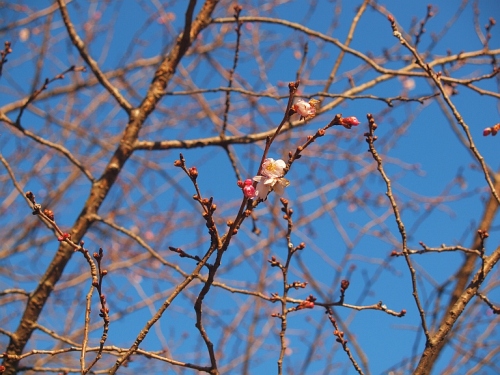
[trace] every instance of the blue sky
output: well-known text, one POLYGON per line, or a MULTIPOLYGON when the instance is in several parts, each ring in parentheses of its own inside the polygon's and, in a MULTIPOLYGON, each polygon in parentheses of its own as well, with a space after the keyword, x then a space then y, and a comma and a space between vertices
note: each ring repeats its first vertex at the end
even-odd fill
MULTIPOLYGON (((430 246, 470 244, 482 213, 482 203, 488 195, 485 181, 466 145, 462 144, 436 102, 400 104, 389 115, 381 116, 388 107, 380 101, 364 99, 343 102, 339 107, 314 119, 305 127, 278 140, 271 149, 270 157, 281 158, 338 113, 357 116, 363 123, 353 130, 334 129, 315 144, 306 156, 294 165, 287 177, 292 181, 286 195, 296 212, 295 221, 301 221, 325 205, 325 200, 306 198, 321 184, 333 183, 353 170, 360 172, 372 162, 362 135, 367 130, 366 113, 374 113, 378 122, 379 146, 397 198, 406 208, 401 212, 409 233, 409 247, 416 249, 420 240, 430 246), (465 184, 455 184, 447 194, 448 202, 424 204, 441 195, 459 172, 465 184), (391 142, 399 130, 406 129, 395 143, 391 142), (420 224, 427 208, 432 208, 427 219, 420 224)), ((334 310, 349 323, 350 341, 357 341, 367 355, 371 374, 384 374, 396 361, 411 354, 419 319, 411 293, 408 271, 402 258, 387 258, 400 239, 393 217, 361 234, 361 229, 372 219, 361 203, 382 200, 383 205, 370 204, 370 213, 381 217, 388 209, 383 181, 377 174, 347 182, 348 189, 329 189, 323 199, 337 204, 312 224, 296 228, 292 238, 294 244, 304 241, 308 249, 300 254, 300 262, 292 262, 292 278, 304 278, 301 262, 320 283, 329 299, 338 299, 338 280, 350 274, 350 286, 346 303, 372 304, 382 300, 392 310, 406 309, 408 313, 402 320, 374 311, 334 310), (343 254, 353 251, 344 265, 343 254), (338 217, 342 225, 335 225, 332 216, 338 217)), ((300 90, 306 96, 319 92, 339 52, 336 47, 284 26, 257 23, 244 27, 244 40, 236 73, 242 77, 237 83, 260 92, 273 86, 281 96, 287 94, 286 83, 295 79, 304 42, 309 44, 309 57, 300 90), (256 27, 264 34, 258 46, 267 56, 266 82, 262 81, 248 37, 256 27)), ((180 150, 141 152, 130 160, 100 213, 105 216, 118 207, 117 223, 145 234, 140 218, 131 218, 125 213, 130 203, 141 202, 142 215, 161 218, 148 229, 158 234, 165 225, 161 214, 174 206, 192 213, 193 222, 202 222, 190 198, 193 192, 186 178, 172 165, 180 150), (162 170, 148 172, 140 183, 135 178, 147 160, 156 163, 162 170), (154 185, 159 194, 146 198, 145 190, 154 185)), ((157 3, 127 1, 104 6, 101 2, 69 4, 70 14, 76 24, 95 18, 98 33, 88 50, 105 72, 142 58, 153 58, 166 49, 171 41, 154 16, 157 3)), ((260 267, 267 267, 264 253, 285 257, 285 243, 283 239, 245 260, 241 250, 256 248, 272 231, 270 209, 279 203, 272 195, 267 204, 256 210, 264 234, 259 237, 251 233, 251 222, 246 222, 225 259, 219 278, 240 287, 253 284, 260 267)), ((287 1, 271 10, 259 1, 259 13, 243 9, 242 15, 276 17, 303 25, 344 41, 355 12, 355 4, 318 0, 313 9, 300 1, 287 1), (341 6, 342 13, 332 34, 335 6, 341 6)), ((240 194, 226 154, 215 147, 183 151, 189 164, 198 167, 200 188, 219 205, 221 221, 234 216, 240 194)), ((154 351, 168 345, 175 354, 188 361, 196 343, 191 301, 200 285, 194 286, 179 301, 144 343, 143 347, 154 351)), ((29 40, 21 41, 22 26, 0 32, 1 40, 12 40, 14 51, 0 81, 0 107, 30 92, 34 64, 31 53, 42 39, 32 28, 29 40)), ((481 96, 460 85, 453 100, 470 129, 477 147, 493 171, 498 170, 498 139, 482 136, 482 129, 498 122, 498 100, 481 96)), ((184 97, 168 95, 162 100, 160 111, 150 116, 140 139, 194 139, 218 134, 210 117, 181 117, 175 127, 164 118, 187 104, 184 97)), ((295 354, 287 358, 289 369, 300 369, 305 351, 312 343, 301 344, 299 336, 323 325, 319 354, 326 356, 336 344, 321 308, 290 315, 290 348, 295 354)), ((385 49, 395 49, 394 55, 407 53, 393 36, 387 19, 368 8, 359 24, 350 47, 380 57, 385 49)), ((482 49, 473 24, 473 10, 471 2, 431 52, 436 56, 482 49)), ((76 110, 84 110, 95 92, 89 89, 80 95, 73 120, 92 130, 97 122, 103 124, 95 138, 113 145, 113 138, 127 120, 112 102, 102 104, 88 119, 79 119, 76 110)), ((279 123, 287 100, 260 99, 260 104, 269 108, 267 116, 248 110, 246 97, 234 94, 230 122, 248 115, 248 122, 232 132, 247 134, 257 129, 266 131, 279 123)), ((432 282, 445 282, 462 262, 462 254, 414 256, 423 295, 432 293, 432 282)), ((141 291, 130 286, 139 284, 147 295, 173 287, 167 275, 164 280, 141 274, 137 266, 138 283, 129 283, 130 274, 123 269, 109 275, 108 282, 117 289, 126 288, 127 298, 112 300, 114 312, 142 298, 141 291)), ((164 251, 167 246, 183 246, 201 256, 209 243, 202 223, 198 233, 180 222, 178 230, 153 241, 164 256, 190 271, 194 264, 164 251)), ((83 63, 67 39, 59 14, 55 13, 51 32, 54 42, 40 76, 52 77, 70 65, 83 63)), ((240 305, 249 301, 216 289, 209 294, 207 306, 220 306, 221 314, 207 318, 211 337, 220 341, 224 319, 232 321, 240 305)), ((188 76, 198 88, 226 86, 227 80, 212 69, 216 62, 228 69, 232 63, 232 48, 221 48, 188 76)), ((130 343, 151 315, 151 309, 143 308, 111 327, 109 343, 130 343)), ((74 222, 88 194, 89 183, 82 178, 60 204, 60 223, 67 228, 74 222)), ((417 21, 425 17, 427 2, 380 1, 406 31, 416 16, 417 21)), ((107 151, 90 139, 63 139, 55 130, 49 137, 74 149, 81 158, 103 152, 102 162, 89 166, 97 177, 105 166, 107 151)), ((358 85, 378 75, 375 71, 355 72, 361 61, 355 56, 346 56, 330 91, 341 92, 349 86, 347 75, 352 73, 358 85)), ((458 5, 436 1, 436 15, 428 22, 420 47, 425 48, 431 44, 430 31, 440 32, 454 15, 458 5)), ((255 145, 234 147, 245 179, 256 172, 264 142, 255 145)), ((153 68, 133 71, 125 77, 136 92, 122 90, 135 106, 153 76, 153 68)), ((9 159, 29 147, 19 135, 5 127, 0 136, 0 151, 9 159)), ((261 373, 274 373, 276 357, 270 348, 276 349, 279 337, 271 335, 254 366, 261 373)), ((500 2, 479 0, 479 25, 485 25, 490 16, 500 21, 500 2)), ((403 91, 401 80, 393 79, 363 93, 395 97, 403 91)), ((478 61, 459 69, 452 69, 452 77, 461 78, 488 73, 488 64, 478 61)), ((86 240, 89 247, 102 247, 108 251, 120 251, 120 247, 101 238, 102 227, 95 226, 86 240)), ((176 1, 164 10, 176 15, 167 26, 178 31, 183 25, 184 2, 176 1)), ((52 126, 35 113, 25 113, 23 120, 29 130, 43 132, 52 126)), ((49 241, 39 262, 26 268, 42 273, 58 243, 49 241)), ((409 96, 422 96, 436 92, 426 79, 417 78, 409 96)), ((26 178, 26 187, 42 198, 48 189, 42 178, 26 178)), ((73 257, 64 280, 76 278, 84 262, 80 257, 73 257)), ((211 25, 203 32, 203 41, 215 41, 224 25, 211 25)), ((180 68, 168 91, 184 90, 187 79, 180 68)), ((268 269, 268 293, 280 289, 280 280, 274 269, 268 269)), ((24 14, 13 7, 4 8, 5 25, 24 14)), ((33 165, 30 159, 16 166, 19 176, 28 176, 33 165)), ((326 361, 317 361, 307 368, 307 374, 323 373, 326 361)), ((481 87, 498 93, 498 80, 481 81, 481 87)), ((223 93, 206 94, 207 101, 218 106, 224 97, 223 93)), ((488 241, 493 248, 499 239, 498 220, 488 241)), ((28 209, 16 211, 14 220, 32 219, 28 209)), ((45 9, 51 2, 25 2, 32 9, 45 9)), ((40 108, 60 106, 64 98, 40 103, 40 108)), ((25 253, 9 260, 17 265, 27 263, 25 253)), ((59 183, 70 174, 67 168, 52 178, 59 183)), ((198 57, 187 56, 181 69, 188 69, 198 57)), ((499 34, 493 32, 490 48, 499 48, 499 34)), ((306 298, 311 288, 292 293, 294 298, 306 298)), ((270 321, 262 316, 257 328, 265 330, 270 321)), ((0 290, 11 286, 9 280, 0 276, 0 290)), ((232 16, 225 8, 219 8, 216 17, 232 16)), ((448 363, 450 356, 443 356, 437 375, 448 363)), ((46 168, 66 164, 55 157, 46 168)), ((49 316, 43 321, 54 328, 61 328, 49 316)), ((343 351, 335 352, 335 360, 345 363, 343 351)), ((230 339, 235 351, 241 344, 237 336, 230 339)), ((30 289, 33 280, 26 280, 18 285, 30 289)), ((337 373, 354 373, 349 364, 337 373)), ((230 362, 230 352, 220 362, 223 367, 230 362)), ((234 41, 234 34, 224 34, 225 41, 234 41)), ((153 267, 152 274, 170 271, 153 267)), ((499 300, 500 294, 493 289, 491 297, 499 300)), ((400 69, 400 61, 386 66, 400 69)), ((161 298, 151 305, 159 308, 161 298)), ((5 215, 0 222, 12 220, 5 215)), ((424 346, 421 338, 416 348, 424 346)), ((91 77, 91 71, 81 77, 91 77)))

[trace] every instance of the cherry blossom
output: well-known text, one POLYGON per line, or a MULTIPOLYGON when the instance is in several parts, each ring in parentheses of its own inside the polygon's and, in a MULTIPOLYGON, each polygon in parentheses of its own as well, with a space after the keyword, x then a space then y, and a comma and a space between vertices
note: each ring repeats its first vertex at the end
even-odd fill
POLYGON ((267 196, 272 189, 272 185, 269 183, 266 184, 267 181, 272 182, 273 179, 266 179, 265 177, 261 176, 254 176, 253 180, 258 182, 255 193, 258 198, 262 200, 266 200, 267 196))
POLYGON ((258 198, 264 200, 271 191, 275 191, 280 197, 284 192, 284 188, 288 186, 290 183, 287 179, 283 177, 285 172, 286 164, 282 159, 275 160, 271 158, 266 158, 263 163, 260 176, 256 176, 252 179, 257 182, 258 182, 255 193, 258 198))
POLYGON ((312 99, 308 102, 305 101, 301 99, 301 100, 297 101, 292 107, 292 108, 296 113, 300 115, 301 119, 310 119, 316 116, 316 104, 320 101, 312 99))
POLYGON ((284 174, 284 170, 286 167, 286 163, 282 160, 281 159, 275 160, 272 158, 268 158, 266 159, 265 159, 262 165, 261 175, 267 177, 271 178, 282 177, 284 174))

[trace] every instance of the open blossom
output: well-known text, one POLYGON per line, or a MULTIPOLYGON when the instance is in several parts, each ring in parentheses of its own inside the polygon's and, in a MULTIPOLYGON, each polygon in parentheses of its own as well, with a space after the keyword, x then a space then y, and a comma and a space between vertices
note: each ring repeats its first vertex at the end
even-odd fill
POLYGON ((282 159, 275 160, 271 158, 266 158, 263 163, 260 176, 256 176, 252 179, 257 182, 258 182, 255 193, 258 198, 265 200, 270 191, 275 191, 279 195, 284 194, 284 188, 288 186, 290 182, 284 177, 284 169, 286 168, 286 164, 282 159))
POLYGON ((312 99, 308 102, 305 101, 301 99, 296 103, 292 106, 292 109, 301 116, 301 118, 309 119, 313 118, 316 114, 316 104, 320 101, 312 99))
POLYGON ((266 158, 262 164, 261 175, 269 178, 282 177, 284 174, 284 170, 286 167, 286 163, 282 160, 281 159, 275 160, 272 158, 266 158))
POLYGON ((290 182, 286 178, 282 177, 270 177, 270 178, 263 176, 255 176, 253 179, 258 182, 256 189, 256 194, 260 199, 264 200, 267 196, 270 191, 275 191, 279 196, 283 195, 285 187, 289 186, 290 182))
POLYGON ((262 176, 255 176, 253 179, 258 182, 255 193, 257 198, 264 200, 268 197, 267 196, 271 190, 272 189, 272 185, 268 183, 269 184, 266 184, 267 180, 261 180, 266 178, 262 176))

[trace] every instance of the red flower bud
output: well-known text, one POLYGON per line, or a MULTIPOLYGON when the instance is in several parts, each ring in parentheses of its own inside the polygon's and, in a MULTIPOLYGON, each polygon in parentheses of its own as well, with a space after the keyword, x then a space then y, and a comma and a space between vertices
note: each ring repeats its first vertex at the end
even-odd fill
POLYGON ((341 125, 349 129, 353 126, 356 126, 360 124, 360 122, 356 117, 352 116, 344 118, 343 117, 340 121, 341 125))
POLYGON ((196 167, 192 167, 188 169, 189 173, 189 174, 191 178, 196 179, 198 176, 198 172, 196 167))

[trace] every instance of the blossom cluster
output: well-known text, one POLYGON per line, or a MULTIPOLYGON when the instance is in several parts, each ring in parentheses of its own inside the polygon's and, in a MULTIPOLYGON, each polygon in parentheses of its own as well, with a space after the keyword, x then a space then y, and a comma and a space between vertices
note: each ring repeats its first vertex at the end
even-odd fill
POLYGON ((290 183, 287 179, 283 177, 285 172, 286 164, 282 159, 275 160, 272 158, 266 158, 263 163, 260 174, 261 175, 253 177, 253 180, 249 179, 245 180, 244 182, 239 184, 243 191, 245 197, 250 199, 257 198, 264 200, 271 191, 275 191, 278 195, 282 195, 284 192, 284 188, 288 186, 290 183), (257 184, 254 188, 253 184, 254 180, 257 184))
MULTIPOLYGON (((259 175, 244 181, 238 181, 238 186, 242 189, 244 196, 248 199, 252 199, 257 198, 261 200, 265 200, 270 192, 274 191, 281 196, 284 192, 284 188, 289 186, 290 182, 284 177, 286 168, 286 164, 282 159, 275 160, 272 158, 266 158, 263 162, 260 169, 259 175)), ((309 120, 316 116, 316 108, 319 103, 318 100, 312 99, 308 102, 301 99, 296 102, 291 108, 292 113, 298 113, 301 119, 309 120)), ((343 118, 338 115, 336 116, 337 122, 335 123, 349 129, 360 124, 359 120, 353 116, 343 118)))
MULTIPOLYGON (((303 101, 305 100, 300 99, 291 107, 292 111, 300 115, 300 119, 310 120, 316 116, 317 112, 317 107, 320 102, 319 100, 313 99, 309 100, 309 102, 303 101)), ((340 125, 341 125, 350 130, 352 126, 358 126, 361 122, 354 116, 349 116, 351 117, 340 118, 340 125)))

